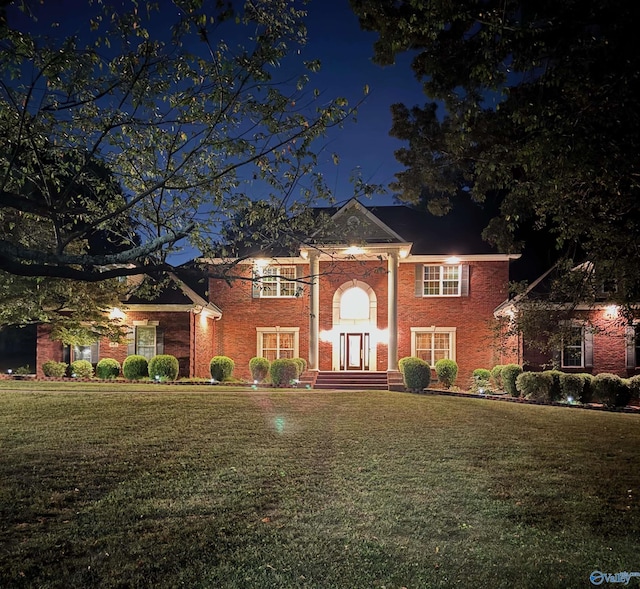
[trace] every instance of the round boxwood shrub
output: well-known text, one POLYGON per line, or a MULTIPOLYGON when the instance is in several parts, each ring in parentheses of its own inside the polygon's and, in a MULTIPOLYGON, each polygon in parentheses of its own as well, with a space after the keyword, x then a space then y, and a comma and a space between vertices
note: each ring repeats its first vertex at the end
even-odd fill
POLYGON ((305 359, 301 358, 297 357, 299 358, 293 358, 294 363, 295 362, 298 367, 298 377, 305 371, 307 367, 307 363, 305 359))
POLYGON ((559 378, 560 392, 560 400, 566 402, 575 401, 582 402, 583 396, 583 392, 585 385, 585 379, 583 375, 571 373, 562 373, 559 378))
POLYGON ((528 399, 546 402, 551 402, 551 393, 553 385, 553 376, 547 372, 522 372, 516 379, 516 388, 520 395, 528 399))
POLYGON ((428 363, 420 358, 416 357, 408 357, 403 358, 402 369, 403 382, 406 389, 412 392, 419 393, 429 386, 431 379, 431 369, 428 363))
POLYGON ((518 396, 518 393, 516 385, 516 379, 523 371, 522 367, 516 364, 506 364, 501 371, 501 377, 505 392, 512 396, 518 396))
POLYGON ((458 371, 458 366, 455 361, 448 359, 439 359, 435 365, 435 370, 439 381, 448 389, 453 385, 456 379, 458 371))
POLYGON ((226 356, 214 356, 210 362, 210 372, 213 379, 217 381, 223 381, 230 378, 235 368, 235 362, 230 358, 226 356))
POLYGON ((101 379, 110 379, 117 378, 120 374, 121 367, 120 363, 116 360, 111 358, 103 358, 97 363, 96 370, 96 376, 101 379))
POLYGON ((298 365, 293 359, 285 358, 277 359, 271 363, 269 371, 272 384, 278 387, 288 386, 298 378, 298 365))
POLYGON ((266 378, 269 372, 270 363, 266 358, 260 357, 255 357, 250 360, 249 365, 251 376, 254 381, 261 382, 266 378))
POLYGON ((403 374, 404 372, 404 366, 407 360, 413 357, 402 357, 398 362, 398 368, 400 373, 403 374))
POLYGON ((179 364, 176 356, 163 354, 154 356, 148 363, 148 369, 149 377, 153 380, 176 380, 179 370, 179 364))
POLYGON ((640 375, 636 375, 628 379, 629 383, 629 387, 631 392, 631 401, 636 402, 640 401, 640 375))
POLYGON ((504 390, 503 382, 501 375, 504 365, 495 365, 491 370, 491 379, 494 383, 494 387, 499 390, 504 390))
POLYGON ((138 380, 148 376, 148 361, 144 356, 138 355, 130 355, 123 361, 122 370, 124 377, 130 380, 138 380))
POLYGON ((50 361, 45 361, 42 365, 43 374, 47 377, 65 377, 68 365, 66 363, 49 360, 50 361))
POLYGON ((473 371, 472 375, 474 380, 477 381, 489 381, 491 376, 491 371, 487 369, 479 368, 473 371))
POLYGON ((72 377, 79 378, 90 378, 94 375, 94 370, 92 364, 87 360, 77 360, 72 362, 70 366, 70 370, 72 377))
POLYGON ((595 400, 600 402, 604 405, 610 407, 623 407, 627 405, 631 396, 631 392, 630 388, 618 375, 607 373, 600 373, 595 376, 592 383, 594 396, 595 400))

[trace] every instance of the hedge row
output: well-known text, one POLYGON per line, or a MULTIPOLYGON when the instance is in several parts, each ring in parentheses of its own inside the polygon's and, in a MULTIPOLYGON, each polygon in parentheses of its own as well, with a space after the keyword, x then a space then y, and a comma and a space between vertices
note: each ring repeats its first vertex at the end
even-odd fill
MULTIPOLYGON (((126 358, 121 366, 117 360, 110 358, 102 358, 95 367, 95 375, 99 378, 105 380, 118 378, 121 374, 129 380, 138 380, 148 377, 153 380, 172 381, 177 379, 179 372, 179 363, 176 357, 169 355, 157 355, 148 361, 145 357, 138 355, 131 355, 126 358)), ((93 364, 86 360, 77 360, 68 365, 63 362, 47 361, 42 364, 43 374, 48 377, 63 377, 69 374, 73 377, 80 378, 92 378, 94 374, 93 364)))

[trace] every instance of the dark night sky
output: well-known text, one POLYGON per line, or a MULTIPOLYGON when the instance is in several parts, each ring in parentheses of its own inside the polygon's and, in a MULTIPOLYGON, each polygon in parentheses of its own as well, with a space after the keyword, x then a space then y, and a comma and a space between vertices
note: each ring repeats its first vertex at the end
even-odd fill
MULTIPOLYGON (((309 89, 319 89, 323 101, 339 96, 346 97, 351 105, 363 100, 358 109, 357 122, 346 121, 342 129, 332 129, 325 140, 320 141, 319 167, 338 203, 345 202, 355 194, 349 179, 354 169, 359 168, 364 181, 384 185, 392 181, 395 173, 404 169, 394 158, 394 151, 404 144, 388 135, 391 124, 390 105, 400 102, 410 107, 428 101, 410 67, 411 55, 401 55, 394 66, 380 67, 372 62, 373 46, 378 34, 361 30, 357 18, 351 9, 348 0, 311 0, 306 7, 307 17, 308 40, 299 57, 285 65, 282 75, 294 77, 303 72, 297 66, 301 59, 320 59, 322 66, 320 72, 312 75, 309 89), (333 161, 332 153, 339 154, 340 162, 336 167, 333 161), (370 89, 368 95, 364 96, 365 85, 370 89)), ((37 9, 43 13, 42 23, 59 20, 64 31, 81 31, 86 24, 87 0, 45 0, 37 9)), ((386 205, 394 203, 390 192, 385 195, 376 196, 363 204, 386 205)), ((167 12, 167 23, 172 22, 174 8, 168 0, 161 0, 161 11, 167 12)), ((484 228, 482 215, 478 215, 478 233, 484 228)), ((237 27, 228 29, 230 35, 238 34, 237 27)))

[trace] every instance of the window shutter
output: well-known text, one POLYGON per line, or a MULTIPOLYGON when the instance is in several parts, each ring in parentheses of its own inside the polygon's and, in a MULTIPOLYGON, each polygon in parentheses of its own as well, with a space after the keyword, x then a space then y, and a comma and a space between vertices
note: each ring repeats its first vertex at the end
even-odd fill
POLYGON ((62 350, 62 361, 68 364, 70 364, 71 360, 71 348, 68 344, 64 344, 62 350))
POLYGON ((128 356, 136 354, 135 335, 135 329, 136 328, 132 327, 128 329, 126 337, 127 345, 127 354, 128 356))
POLYGON ((91 355, 91 362, 95 364, 96 363, 98 362, 99 358, 99 342, 97 341, 91 345, 91 349, 90 353, 91 355))
POLYGON ((593 368, 593 333, 592 329, 585 327, 584 330, 584 368, 593 368))
POLYGON ((261 285, 256 272, 255 273, 252 268, 252 298, 260 298, 261 292, 261 285))
POLYGON ((156 355, 164 354, 164 329, 162 328, 156 327, 156 355))
POLYGON ((415 297, 424 297, 424 269, 422 265, 418 264, 415 267, 415 297))
POLYGON ((636 368, 637 362, 636 355, 636 351, 635 330, 634 326, 626 326, 625 331, 626 353, 626 368, 632 370, 636 368))
POLYGON ((461 296, 469 296, 469 284, 470 268, 468 264, 463 264, 461 267, 461 275, 460 279, 461 281, 460 288, 461 296))
POLYGON ((552 356, 552 360, 553 368, 556 369, 560 368, 562 365, 562 350, 558 349, 556 349, 555 351, 554 349, 552 356))

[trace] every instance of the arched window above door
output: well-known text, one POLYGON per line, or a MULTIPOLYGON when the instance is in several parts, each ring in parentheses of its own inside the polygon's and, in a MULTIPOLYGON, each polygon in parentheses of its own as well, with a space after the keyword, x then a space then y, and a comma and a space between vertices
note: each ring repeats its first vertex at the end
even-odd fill
POLYGON ((340 320, 358 320, 369 319, 370 313, 370 301, 368 293, 359 287, 355 286, 347 289, 342 294, 340 300, 340 320))

